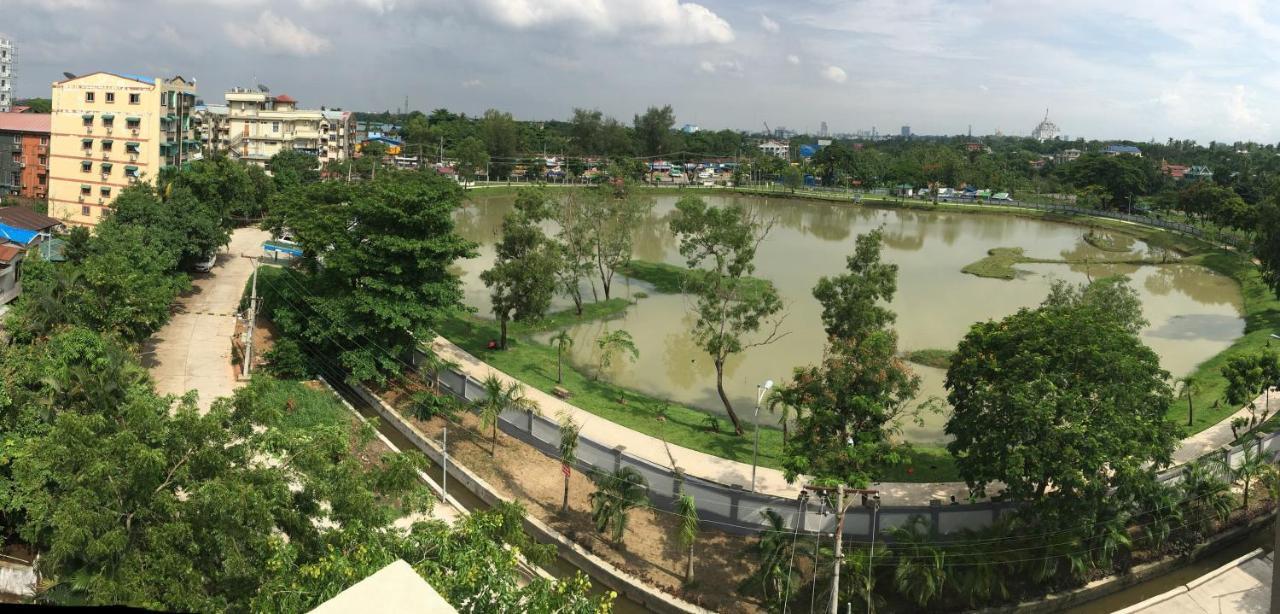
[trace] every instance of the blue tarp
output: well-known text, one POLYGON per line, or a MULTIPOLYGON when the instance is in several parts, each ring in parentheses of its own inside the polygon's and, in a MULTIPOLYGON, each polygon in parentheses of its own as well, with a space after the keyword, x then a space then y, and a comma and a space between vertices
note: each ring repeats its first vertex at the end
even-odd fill
POLYGON ((3 224, 0 224, 0 239, 21 245, 25 247, 29 245, 39 236, 39 232, 14 227, 3 224))

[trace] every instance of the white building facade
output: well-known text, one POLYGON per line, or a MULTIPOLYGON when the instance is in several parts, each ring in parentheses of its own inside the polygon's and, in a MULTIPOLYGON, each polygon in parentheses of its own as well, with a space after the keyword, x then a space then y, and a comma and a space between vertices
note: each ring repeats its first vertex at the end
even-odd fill
POLYGON ((14 54, 15 50, 12 41, 0 34, 0 112, 9 112, 13 104, 13 97, 15 72, 14 68, 15 60, 14 54))
POLYGON ((231 157, 264 167, 274 154, 290 150, 315 156, 320 166, 331 161, 342 161, 350 156, 354 132, 353 118, 349 112, 299 109, 296 100, 284 94, 274 96, 267 92, 237 88, 226 93, 225 115, 221 106, 207 105, 201 121, 202 138, 210 148, 227 152, 231 157))

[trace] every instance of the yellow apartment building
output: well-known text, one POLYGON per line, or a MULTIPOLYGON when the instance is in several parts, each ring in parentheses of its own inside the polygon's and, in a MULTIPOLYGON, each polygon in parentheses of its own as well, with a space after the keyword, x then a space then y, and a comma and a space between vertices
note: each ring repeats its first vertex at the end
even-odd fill
POLYGON ((153 182, 163 167, 186 163, 199 157, 199 144, 191 130, 191 116, 195 101, 195 83, 178 76, 168 79, 102 72, 98 72, 53 83, 48 203, 50 216, 69 224, 93 226, 97 224, 121 190, 137 181, 153 182))
POLYGON ((225 111, 221 108, 209 110, 209 125, 221 126, 222 133, 206 134, 205 139, 216 147, 227 151, 231 157, 264 167, 270 158, 281 151, 292 150, 315 156, 320 166, 330 161, 344 160, 350 155, 354 134, 354 122, 350 112, 323 109, 315 110, 299 109, 296 100, 286 94, 274 95, 264 91, 236 88, 226 93, 225 111))

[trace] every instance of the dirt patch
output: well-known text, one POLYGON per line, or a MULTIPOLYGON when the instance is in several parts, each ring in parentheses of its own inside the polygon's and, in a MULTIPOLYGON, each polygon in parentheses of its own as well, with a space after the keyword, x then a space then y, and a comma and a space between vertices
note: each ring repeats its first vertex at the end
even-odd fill
MULTIPOLYGON (((530 514, 553 527, 591 552, 656 587, 713 610, 727 612, 764 612, 757 600, 737 594, 737 589, 754 565, 743 551, 755 538, 715 530, 704 523, 695 545, 693 584, 684 585, 687 550, 681 547, 676 537, 677 516, 654 509, 636 509, 631 511, 625 535, 619 544, 614 544, 593 529, 589 496, 596 488, 588 477, 575 469, 570 476, 569 512, 561 514, 564 489, 564 479, 560 462, 498 431, 495 456, 490 455, 492 430, 481 428, 479 418, 461 411, 456 422, 436 417, 428 421, 405 417, 430 437, 438 441, 445 426, 449 427, 449 454, 491 484, 505 496, 523 502, 530 514)), ((384 398, 398 407, 408 395, 388 390, 384 398)))
MULTIPOLYGON (((252 368, 255 372, 266 364, 265 356, 279 337, 279 332, 275 325, 270 320, 263 316, 258 316, 253 336, 253 363, 252 368)), ((245 330, 245 325, 242 319, 236 318, 235 331, 232 343, 232 358, 235 364, 239 365, 243 359, 244 351, 243 342, 245 330)))

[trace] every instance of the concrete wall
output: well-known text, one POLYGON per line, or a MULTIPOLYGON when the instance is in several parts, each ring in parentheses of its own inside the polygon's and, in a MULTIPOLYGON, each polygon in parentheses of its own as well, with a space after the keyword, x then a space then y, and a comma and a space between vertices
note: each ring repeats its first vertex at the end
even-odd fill
POLYGON ((0 593, 4 593, 26 597, 34 596, 38 579, 33 566, 19 564, 0 560, 0 593))

